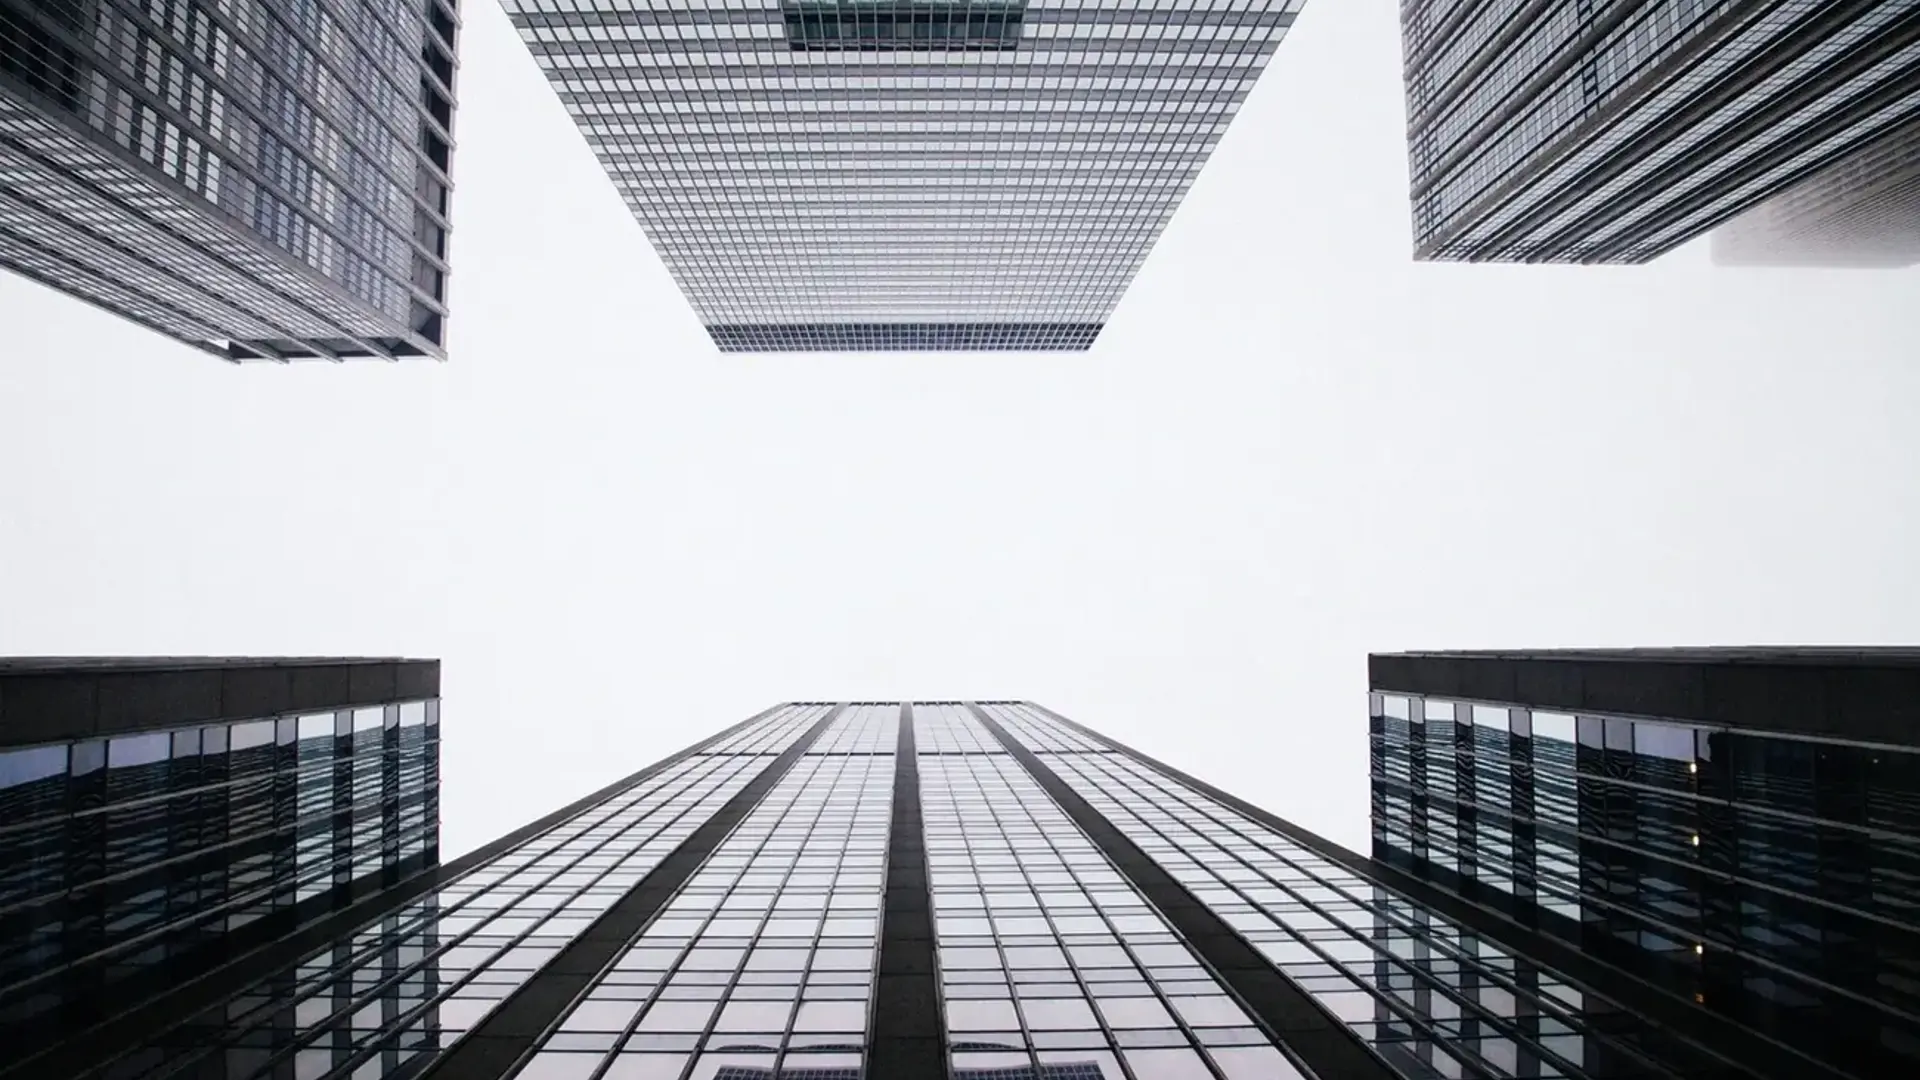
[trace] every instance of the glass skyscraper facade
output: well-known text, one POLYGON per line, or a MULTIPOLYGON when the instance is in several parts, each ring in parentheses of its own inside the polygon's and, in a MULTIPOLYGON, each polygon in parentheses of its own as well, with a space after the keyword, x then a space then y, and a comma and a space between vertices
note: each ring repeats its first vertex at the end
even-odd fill
POLYGON ((0 661, 0 1045, 20 1057, 217 966, 239 948, 269 940, 353 896, 431 866, 437 861, 437 664, 423 661, 193 661, 0 661))
POLYGON ((722 351, 877 350, 1083 350, 1090 346, 1304 0, 856 0, 504 0, 514 23, 716 344, 722 351))
POLYGON ((1406 0, 1402 4, 1415 255, 1434 260, 1606 263, 1644 263, 1805 179, 1920 115, 1920 0, 1832 3, 1821 0, 1623 0, 1615 3, 1440 0, 1406 0))
POLYGON ((1372 657, 1372 771, 1375 856, 1440 888, 1557 938, 1728 1027, 1739 1039, 1777 1054, 1789 1075, 1888 1078, 1920 1069, 1920 713, 1920 653, 1905 651, 1655 651, 1651 652, 1397 655, 1372 657))
POLYGON ((1787 1076, 1694 1040, 1586 975, 1607 970, 1405 871, 1344 849, 1029 702, 791 703, 770 709, 463 857, 401 877, 157 1000, 103 1020, 31 1059, 0 1063, 0 1075, 145 1078, 525 1078, 529 1080, 830 1080, 946 1077, 952 1080, 1425 1080, 1454 1077, 1566 1080, 1787 1076))
POLYGON ((423 355, 444 358, 448 225, 457 15, 449 0, 0 0, 0 265, 210 353, 235 361, 423 355))
POLYGON ((1868 144, 1714 230, 1710 243, 1715 263, 1732 266, 1796 266, 1880 268, 1920 265, 1920 118, 1900 129, 1868 144))

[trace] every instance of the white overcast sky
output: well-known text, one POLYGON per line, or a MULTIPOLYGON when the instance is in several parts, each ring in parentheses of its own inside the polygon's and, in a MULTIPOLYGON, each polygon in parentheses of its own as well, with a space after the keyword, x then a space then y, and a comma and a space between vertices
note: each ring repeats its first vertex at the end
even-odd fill
POLYGON ((1366 839, 1365 653, 1390 649, 1725 643, 1883 643, 1920 641, 1920 272, 1716 271, 1697 246, 1640 269, 1411 265, 1394 5, 1310 2, 1092 352, 1088 355, 718 356, 498 9, 467 3, 458 113, 451 362, 232 368, 14 277, 0 275, 0 654, 402 654, 444 658, 444 841, 463 851, 773 702, 793 698, 996 696, 1033 698, 1354 846, 1366 839))

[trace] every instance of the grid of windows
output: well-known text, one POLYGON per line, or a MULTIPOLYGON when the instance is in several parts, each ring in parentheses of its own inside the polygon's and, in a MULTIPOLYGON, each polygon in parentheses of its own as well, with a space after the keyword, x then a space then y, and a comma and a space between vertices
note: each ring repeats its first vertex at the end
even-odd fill
POLYGON ((236 359, 441 353, 455 18, 444 0, 113 0, 85 5, 62 0, 25 0, 0 6, 0 165, 0 263, 210 351, 236 359))
POLYGON ((874 47, 828 48, 827 21, 801 22, 798 42, 780 5, 747 0, 506 0, 516 26, 718 346, 727 352, 808 349, 1084 349, 1090 344, 1299 9, 1301 0, 1176 0, 1151 6, 1111 0, 1030 0, 1025 4, 915 4, 913 47, 878 48, 879 11, 898 7, 849 1, 804 5, 859 28, 873 13, 874 47), (918 36, 919 15, 951 10, 995 47, 955 49, 918 36))
POLYGON ((1098 324, 997 323, 818 323, 778 325, 735 324, 707 327, 717 346, 724 352, 871 351, 1080 351, 1089 348, 1103 327, 1098 324))
MULTIPOLYGON (((1495 1080, 1749 1080, 1749 1075, 1614 997, 1528 958, 1548 946, 1381 864, 1347 854, 1028 703, 915 702, 908 732, 901 704, 791 703, 673 759, 467 867, 412 882, 333 940, 287 942, 275 961, 198 998, 191 1019, 66 1075, 101 1080, 490 1076, 523 1080, 857 1080, 921 1053, 944 1056, 954 1080, 1277 1080, 1323 1074, 1495 1080)), ((1757 963, 1723 971, 1798 993, 1830 990, 1805 966, 1874 955, 1874 978, 1897 990, 1912 970, 1891 929, 1915 903, 1910 852, 1920 828, 1920 754, 1486 704, 1374 695, 1376 808, 1378 835, 1504 898, 1560 895, 1589 937, 1650 929, 1688 899, 1665 878, 1634 877, 1632 858, 1725 860, 1769 875, 1767 895, 1738 881, 1700 884, 1704 946, 1704 971, 1738 953, 1757 963), (1554 817, 1579 824, 1564 849, 1555 849, 1554 817), (1701 826, 1676 832, 1690 798, 1701 826)), ((352 759, 290 786, 294 806, 332 806, 347 832, 298 849, 292 861, 362 873, 366 818, 337 808, 367 805, 374 775, 352 759)), ((1901 1026, 1857 1006, 1832 1035, 1883 1056, 1858 1075, 1895 1075, 1901 1026)), ((51 757, 0 757, 0 778, 51 779, 51 757)), ((376 728, 354 711, 311 735, 351 740, 376 728)), ((287 747, 320 755, 295 718, 287 747)), ((123 767, 162 745, 123 748, 123 767)), ((1556 963, 1600 979, 1562 951, 1556 963)))
POLYGON ((530 1080, 586 1080, 598 1076, 636 1080, 719 1080, 720 1076, 858 1076, 868 1030, 899 711, 897 705, 851 707, 829 727, 572 1008, 518 1076, 530 1080))
POLYGON ((875 51, 1002 49, 1018 46, 1025 4, 1019 0, 963 0, 934 3, 927 0, 900 0, 839 3, 835 0, 789 0, 782 8, 789 45, 796 50, 857 49, 875 51))
POLYGON ((1920 120, 1859 150, 1712 232, 1712 256, 1720 265, 1777 266, 1900 267, 1920 263, 1920 125, 1920 120))
POLYGON ((1004 753, 999 744, 966 710, 953 703, 917 703, 915 707, 915 731, 918 754, 932 754, 1004 753))
POLYGON ((933 898, 943 1005, 956 1075, 1020 1077, 1058 1075, 1047 1070, 1075 1070, 1093 1080, 1281 1080, 1300 1075, 1161 916, 1005 750, 940 752, 941 728, 983 745, 998 745, 960 705, 916 705, 916 719, 935 728, 919 756, 926 850, 933 898))
POLYGON ((216 1070, 228 1080, 296 1075, 361 1080, 399 1074, 458 1040, 639 881, 765 766, 756 750, 785 749, 826 712, 822 706, 787 706, 726 740, 745 749, 741 754, 718 753, 712 746, 550 829, 183 1023, 134 1053, 90 1074, 123 1080, 199 1075, 195 1070, 216 1070))
POLYGON ((697 752, 708 755, 778 755, 793 745, 810 727, 825 715, 829 706, 816 703, 784 707, 772 715, 708 746, 703 747, 697 752))
POLYGON ((1450 0, 1424 0, 1404 7, 1416 251, 1422 258, 1643 263, 1920 115, 1920 4, 1899 0, 1843 7, 1812 0, 1638 0, 1622 4, 1486 5, 1470 15, 1450 0))
POLYGON ((178 976, 243 926, 311 900, 324 905, 335 890, 383 871, 423 864, 437 852, 438 701, 415 702, 179 728, 0 750, 0 1028, 15 1049, 32 1044, 40 1024, 110 1007, 125 984, 162 966, 178 976))
POLYGON ((1579 1078, 1732 1076, 1724 1065, 1632 1018, 1631 1014, 1300 845, 1295 841, 1124 754, 1081 750, 1085 735, 1026 704, 984 707, 1125 834, 1337 1018, 1365 1038, 1402 1076, 1579 1078))
POLYGON ((1456 891, 1477 886, 1533 911, 1542 928, 1749 1024, 1789 1036, 1803 1051, 1868 1075, 1893 1075, 1920 1062, 1920 1001, 1912 991, 1920 965, 1920 757, 1914 750, 1751 733, 1662 720, 1572 714, 1509 705, 1377 693, 1373 697, 1374 834, 1377 853, 1456 891))

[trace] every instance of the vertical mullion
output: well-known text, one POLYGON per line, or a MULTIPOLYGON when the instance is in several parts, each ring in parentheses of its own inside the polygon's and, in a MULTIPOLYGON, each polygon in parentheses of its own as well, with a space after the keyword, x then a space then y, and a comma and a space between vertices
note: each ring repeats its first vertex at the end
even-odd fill
POLYGON ((1394 1075, 1388 1066, 1310 996, 1282 974, 1229 925, 1126 836, 1028 748, 983 709, 969 703, 972 713, 1122 874, 1168 921, 1275 1040, 1320 1075, 1348 1080, 1388 1080, 1394 1075))
POLYGON ((603 970, 653 918, 845 709, 838 704, 774 759, 747 786, 735 794, 621 898, 614 903, 423 1074, 438 1080, 493 1080, 510 1075, 538 1049, 540 1040, 603 970))
POLYGON ((924 834, 912 704, 902 703, 896 748, 891 819, 888 840, 878 962, 866 1075, 878 1078, 892 1077, 937 1080, 948 1076, 946 1033, 935 958, 931 899, 924 834))
MULTIPOLYGON (((767 924, 777 917, 779 900, 787 894, 795 869, 813 844, 815 834, 831 809, 830 793, 845 779, 853 761, 846 755, 821 755, 812 775, 802 786, 826 789, 829 794, 814 810, 792 864, 785 868, 782 881, 769 894, 769 903, 727 983, 723 986, 696 1045, 683 1068, 683 1075, 697 1070, 702 1056, 722 1052, 712 1045, 721 1018, 735 994, 755 950, 770 940, 766 935, 767 924)), ((757 870, 755 864, 768 849, 800 804, 798 797, 781 810, 779 818, 768 823, 765 835, 745 858, 721 898, 647 1002, 647 1011, 661 1000, 663 993, 701 942, 713 922, 720 917, 727 900, 739 893, 746 878, 757 870)), ((826 907, 808 943, 806 959, 798 972, 794 998, 789 1004, 783 1029, 776 1035, 775 1073, 784 1068, 784 1060, 824 931, 826 907)), ((622 1040, 639 1027, 645 1016, 646 1009, 636 1014, 622 1040)), ((843 842, 840 862, 835 864, 836 877, 844 862, 845 850, 843 842)))

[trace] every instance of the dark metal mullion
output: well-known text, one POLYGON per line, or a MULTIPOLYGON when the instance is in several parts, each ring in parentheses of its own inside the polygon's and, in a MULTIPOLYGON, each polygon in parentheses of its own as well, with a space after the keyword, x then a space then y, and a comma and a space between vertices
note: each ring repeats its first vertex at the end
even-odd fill
MULTIPOLYGON (((1443 980, 1418 966, 1375 946, 1375 962, 1382 960, 1410 975, 1430 992, 1438 990, 1442 997, 1462 1002, 1472 1010, 1478 1008, 1478 1003, 1454 990, 1443 980)), ((1373 994, 1404 1021, 1438 1043, 1450 1043, 1455 1040, 1438 1033, 1430 1020, 1419 1015, 1410 1004, 1396 995, 1373 994)), ((1290 868, 1363 910, 1372 910, 1366 902, 1298 864, 1286 856, 1269 852, 1290 868)), ((1441 958, 1459 961, 1462 957, 1430 939, 1425 927, 1388 918, 1389 925, 1412 937, 1441 958)), ((1347 937, 1364 939, 1350 926, 1324 909, 1319 902, 1307 899, 1291 886, 1275 882, 1297 904, 1347 931, 1347 937)), ((1352 966, 1335 958, 1321 947, 1317 940, 1301 936, 1300 940, 1324 962, 1337 969, 1346 971, 1357 982, 1365 983, 1352 966)), ((1262 847, 1258 840, 1202 807, 1182 804, 1247 843, 1262 847)), ((1509 985, 1496 978, 1496 984, 1527 997, 1534 997, 1547 1013, 1569 1023, 1577 1029, 1583 1026, 1579 1021, 1553 1011, 1553 1006, 1537 995, 1526 994, 1516 983, 1509 985)), ((1126 776, 1109 776, 1134 796, 1149 797, 1126 776)), ((1249 869, 1260 872, 1245 855, 1223 849, 1227 855, 1249 869)), ((1222 879, 1222 884, 1248 902, 1253 903, 1243 889, 1222 879)), ((1502 1021, 1496 1020, 1490 1025, 1503 1034, 1517 1034, 1519 1030, 1505 1031, 1502 1021)), ((1166 840, 1164 832, 1148 822, 1146 826, 1166 840)), ((1472 1017, 1482 1023, 1489 1023, 1489 1017, 1472 1017)), ((1632 1056, 1644 1057, 1622 1046, 1632 1056)), ((1597 1033, 1589 1031, 1586 1037, 1594 1037, 1597 1033)))
POLYGON ((441 1080, 492 1080, 509 1075, 537 1049, 538 1041, 559 1019, 562 1014, 649 922, 841 713, 845 706, 835 706, 706 820, 633 887, 568 944, 423 1074, 441 1080))
MULTIPOLYGON (((715 1007, 682 1068, 682 1076, 690 1073, 705 1054, 718 1052, 709 1046, 717 1031, 717 1023, 740 983, 754 949, 765 940, 766 925, 773 920, 779 899, 786 891, 794 871, 790 864, 783 872, 783 879, 770 895, 768 906, 736 965, 715 1001, 715 1007)), ((617 1047, 636 1030, 644 1015, 662 1000, 661 995, 700 943, 707 927, 718 918, 726 900, 739 893, 746 877, 754 871, 754 862, 765 851, 794 808, 790 803, 741 865, 716 906, 689 941, 686 949, 667 972, 647 1002, 647 1009, 637 1014, 620 1037, 617 1047)), ((823 906, 820 927, 816 928, 798 976, 795 997, 788 1007, 787 1018, 773 1051, 776 1075, 780 1068, 803 995, 806 977, 812 973, 812 964, 824 927, 826 910, 823 906)), ((830 804, 823 798, 807 827, 807 833, 794 857, 794 866, 804 855, 830 804)), ((843 755, 821 755, 824 760, 843 755)))
MULTIPOLYGON (((708 927, 718 917, 727 899, 732 897, 751 868, 752 856, 739 868, 713 909, 707 913, 700 926, 687 940, 681 951, 662 974, 661 978, 614 1040, 613 1049, 606 1055, 608 1059, 631 1037, 645 1018, 663 999, 662 995, 699 944, 708 927)), ((745 968, 755 942, 759 941, 772 914, 774 904, 770 903, 755 929, 754 933, 719 997, 714 1000, 714 1010, 682 1065, 680 1075, 691 1069, 704 1051, 704 1045, 745 968)), ((594 1070, 594 1076, 604 1075, 604 1070, 611 1067, 608 1060, 603 1060, 594 1070)), ((628 947, 640 946, 645 939, 637 935, 628 947)), ((779 893, 777 889, 773 895, 776 903, 779 893)))
MULTIPOLYGON (((492 960, 532 940, 533 933, 531 929, 523 932, 472 970, 454 977, 435 995, 409 1010, 409 1014, 422 1014, 437 1007, 467 987, 475 984, 475 977, 487 969, 492 960)), ((593 847, 557 869, 529 888, 517 890, 502 912, 507 912, 563 874, 570 872, 583 860, 598 854, 635 831, 636 822, 597 842, 593 847)), ((430 956, 408 969, 402 976, 429 970, 440 953, 468 941, 475 931, 469 930, 449 940, 436 943, 430 956)), ((724 772, 724 766, 718 766, 702 772, 689 773, 681 787, 662 801, 662 808, 674 798, 724 772)), ((638 846, 643 846, 653 838, 670 829, 681 819, 698 808, 697 803, 674 814, 671 820, 660 823, 638 846)), ((617 864, 604 870, 592 881, 572 891, 556 911, 588 892, 610 873, 619 868, 617 864)), ((498 883, 488 885, 473 897, 467 897, 437 918, 463 911, 472 900, 496 887, 498 883)), ((398 980, 389 978, 365 996, 371 998, 391 988, 398 980)), ((425 932, 425 922, 435 921, 436 916, 431 916, 408 932, 425 932)), ((361 1050, 371 1049, 378 1052, 382 1039, 376 1038, 361 1050)), ((381 1035, 390 1038, 399 1024, 389 1024, 381 1035)), ((560 842, 569 843, 578 838, 577 834, 560 842)), ((728 775, 719 782, 725 783, 738 773, 728 775)))
POLYGON ((1127 880, 1176 928, 1188 945, 1247 1006, 1258 1023, 1318 1075, 1344 1080, 1393 1080, 1393 1071, 1349 1028, 1335 1019, 1316 1000, 1279 972, 1276 967, 1048 767, 1040 758, 977 706, 968 705, 979 720, 1101 850, 1127 880))
MULTIPOLYGON (((1291 897, 1292 901, 1343 929, 1348 938, 1366 941, 1376 952, 1368 963, 1383 960, 1448 998, 1469 1006, 1468 1018, 1489 1024, 1504 1035, 1516 1034, 1501 1027, 1512 1022, 1504 1018, 1472 1015, 1472 1010, 1485 1011, 1483 1007, 1438 977, 1379 947, 1320 905, 1325 902, 1307 899, 1292 886, 1268 878, 1269 882, 1291 897)), ((1283 855, 1269 851, 1271 855, 1292 870, 1305 875, 1320 887, 1335 893, 1348 903, 1387 919, 1392 927, 1411 935, 1443 959, 1460 960, 1468 958, 1434 941, 1419 925, 1400 922, 1283 855)), ((1385 1004, 1404 1021, 1438 1043, 1454 1046, 1458 1039, 1438 1031, 1433 1021, 1418 1014, 1411 1005, 1396 996, 1369 990, 1370 994, 1385 1004)), ((1364 980, 1350 963, 1336 959, 1321 947, 1318 939, 1307 938, 1288 928, 1288 932, 1295 935, 1326 964, 1348 973, 1352 980, 1364 986, 1364 980)), ((1193 811, 1245 842, 1261 847, 1257 840, 1202 808, 1182 803, 1183 807, 1193 811)), ((1108 775, 1131 794, 1144 800, 1151 800, 1155 795, 1131 783, 1127 777, 1108 775)), ((1266 877, 1246 856, 1220 847, 1222 852, 1249 870, 1266 877)), ((1531 994, 1552 1015, 1577 1028, 1584 1026, 1579 1020, 1551 1011, 1555 1004, 1531 994)), ((1240 886, 1222 878, 1219 883, 1253 906, 1258 907, 1240 886)), ((1161 829, 1149 822, 1142 822, 1154 833, 1190 858, 1191 854, 1169 839, 1161 829)), ((1518 992, 1517 982, 1510 986, 1496 978, 1496 985, 1518 992)), ((1615 1044, 1633 1056, 1646 1057, 1620 1044, 1615 1044)), ((1588 1037, 1600 1037, 1598 1033, 1590 1030, 1583 1033, 1588 1037)))
MULTIPOLYGON (((971 887, 981 895, 983 917, 987 921, 991 941, 1005 980, 1008 998, 1015 1004, 1016 1018, 1023 1040, 1022 1049, 1035 1073, 1039 1075, 1038 1051, 1031 1026, 1020 1003, 1015 971, 1007 956, 1007 948, 998 929, 992 922, 993 908, 987 901, 989 887, 979 881, 979 865, 970 855, 969 862, 976 883, 971 887)), ((1012 863, 1011 869, 1019 874, 1028 890, 1034 891, 1032 881, 1020 859, 1014 842, 1007 834, 1003 818, 988 808, 988 819, 999 834, 1012 863)), ((1080 982, 1080 987, 1095 1018, 1095 1023, 1110 1046, 1118 1045, 1098 1011, 1084 984, 1080 982)), ((985 791, 980 782, 980 763, 967 762, 967 774, 973 786, 973 792, 985 796, 985 791)), ((962 836, 966 834, 966 821, 957 801, 955 807, 956 823, 962 836)), ((993 755, 986 755, 985 766, 991 770, 993 755)), ((1134 1080, 1123 1063, 1122 1068, 1129 1074, 1125 1080, 1134 1080)), ((1063 860, 1062 869, 1068 868, 1063 860)))
MULTIPOLYGON (((1519 923, 1507 913, 1440 888, 1416 874, 1358 854, 1037 704, 1034 710, 1275 831, 1322 858, 1482 936, 1516 956, 1615 1001, 1629 1001, 1653 1023, 1678 1040, 1742 1067, 1758 1076, 1800 1079, 1837 1078, 1843 1075, 1770 1038, 1757 1046, 1753 1031, 1709 1011, 1691 1006, 1642 978, 1598 962, 1576 946, 1519 923)), ((1389 693, 1423 693, 1389 689, 1389 693)))
POLYGON ((680 763, 778 713, 776 706, 749 718, 438 867, 426 866, 397 884, 383 888, 372 878, 350 885, 348 907, 279 938, 257 943, 245 928, 235 937, 247 937, 254 950, 139 1005, 119 1011, 109 1021, 80 1030, 66 1041, 37 1055, 0 1064, 0 1077, 32 1069, 35 1075, 77 1076, 148 1043, 158 1034, 172 1029, 273 974, 308 957, 335 940, 394 913, 426 893, 454 881, 495 858, 551 832, 680 763))
MULTIPOLYGON (((1085 881, 1068 858, 1051 839, 1047 839, 1048 848, 1060 862, 1067 875, 1088 899, 1095 914, 1132 964, 1157 1001, 1165 1008, 1176 1029, 1186 1036, 1193 1047, 1204 1045, 1178 1011, 1145 962, 1140 960, 1127 936, 1121 933, 1115 925, 1111 914, 1093 899, 1094 886, 1085 881)), ((1067 968, 1094 1015, 1096 1025, 1107 1040, 1110 1048, 1122 1048, 1116 1029, 1112 1028, 1099 1007, 1099 1002, 1079 965, 1068 955, 1067 968)), ((1042 904, 1040 910, 1063 954, 1067 953, 1066 944, 1056 925, 1052 913, 1042 904)), ((1141 1076, 1121 1054, 1122 1070, 1138 1080, 1153 1080, 1152 1076, 1141 1076)), ((1024 866, 1019 866, 1028 886, 1038 897, 1042 889, 1034 885, 1024 866)), ((1211 1076, 1221 1075, 1210 1059, 1203 1063, 1211 1076)), ((1109 866, 1124 875, 1112 858, 1102 851, 1109 866)), ((1011 977, 1014 970, 1009 964, 1006 969, 1011 977)), ((994 928, 995 940, 999 942, 998 929, 994 928)), ((1022 1021, 1024 1030, 1024 1010, 1022 1010, 1022 1021)), ((1088 839, 1098 845, 1089 834, 1088 839)), ((1030 811, 1028 817, 1032 820, 1030 811)))
MULTIPOLYGON (((447 950, 468 940, 475 931, 471 930, 435 945, 430 953, 403 969, 384 971, 376 984, 365 990, 346 994, 347 1005, 335 1009, 324 1023, 305 1033, 295 1033, 294 1038, 277 1052, 283 1060, 287 1052, 307 1048, 329 1035, 337 1036, 347 1029, 338 1021, 370 1003, 377 1002, 411 975, 434 969, 437 958, 447 950)), ((536 927, 521 932, 509 942, 497 948, 487 959, 471 971, 450 979, 443 992, 404 1011, 407 1016, 422 1014, 473 983, 473 977, 488 968, 492 961, 514 949, 532 943, 536 927)), ((503 912, 511 908, 624 835, 630 830, 625 829, 608 837, 530 887, 516 890, 503 912)), ((384 959, 392 946, 386 941, 341 959, 336 967, 344 971, 358 971, 375 960, 384 959)), ((358 1065, 362 1059, 359 1051, 378 1050, 383 1037, 390 1037, 401 1024, 389 1023, 380 1031, 363 1034, 352 1064, 358 1065)), ((413 925, 406 931, 409 936, 428 932, 427 924, 456 913, 463 913, 471 897, 413 925)), ((711 776, 717 769, 698 776, 688 776, 681 792, 711 776)), ((569 902, 594 886, 592 882, 569 893, 569 902)), ((497 883, 485 887, 474 896, 482 895, 496 887, 497 883)), ((674 822, 692 810, 690 806, 674 816, 674 822)), ((338 986, 337 974, 322 979, 338 986)), ((307 1000, 321 996, 321 991, 304 995, 307 1000)), ((671 820, 654 833, 673 826, 671 820)), ((331 996, 341 998, 336 988, 331 996)), ((569 843, 578 836, 560 842, 569 843)))
MULTIPOLYGON (((1292 902, 1304 905, 1317 914, 1338 925, 1344 924, 1295 892, 1293 888, 1261 874, 1268 882, 1290 896, 1292 902)), ((1181 845, 1169 838, 1161 828, 1151 822, 1142 819, 1142 825, 1151 831, 1162 841, 1168 844, 1183 855, 1203 866, 1207 865, 1181 845)), ((1132 795, 1145 801, 1150 801, 1155 797, 1130 783, 1127 777, 1106 773, 1106 777, 1113 780, 1132 795)), ((1258 909, 1260 905, 1254 902, 1242 886, 1216 874, 1217 884, 1236 894, 1246 903, 1258 909)), ((1346 965, 1332 957, 1319 947, 1313 939, 1299 938, 1325 963, 1337 969, 1346 969, 1346 965)), ((1332 888, 1330 884, 1317 878, 1313 874, 1282 856, 1277 856, 1288 868, 1306 875, 1322 887, 1332 888)), ((1257 874, 1261 872, 1244 856, 1226 849, 1215 842, 1215 846, 1220 848, 1221 852, 1257 874)), ((1430 1025, 1414 1015, 1405 1015, 1401 1018, 1433 1035, 1430 1025)), ((1344 898, 1361 906, 1366 907, 1344 893, 1340 893, 1344 898)), ((1208 815, 1208 819, 1225 828, 1232 829, 1208 815)), ((1109 791, 1104 793, 1118 801, 1118 796, 1109 791)), ((1389 1002, 1397 1012, 1402 1011, 1395 1003, 1389 1002)), ((1201 834, 1204 839, 1213 842, 1211 838, 1201 834)), ((1243 839, 1248 839, 1244 835, 1234 832, 1243 839)), ((1435 1036, 1436 1041, 1446 1041, 1439 1037, 1435 1036)), ((1093 754, 1096 759, 1103 755, 1093 754)))
MULTIPOLYGON (((510 950, 533 940, 532 929, 521 933, 510 943, 497 950, 478 966, 451 979, 441 992, 412 1010, 422 1014, 438 1006, 468 987, 476 984, 476 977, 488 968, 493 960, 510 950)), ((544 888, 559 876, 571 871, 587 858, 595 856, 635 831, 636 821, 600 841, 529 888, 521 889, 500 912, 508 913, 528 897, 544 888)), ((719 784, 729 782, 739 772, 727 773, 725 765, 715 765, 705 771, 689 773, 679 789, 662 799, 660 810, 674 799, 722 774, 719 784)), ((696 801, 673 815, 671 819, 659 823, 636 847, 642 846, 674 827, 682 818, 700 808, 696 801)), ((432 954, 412 970, 427 971, 438 955, 469 940, 475 931, 471 929, 456 937, 437 944, 432 954)), ((620 869, 618 863, 600 872, 592 881, 574 890, 554 911, 558 911, 593 888, 608 875, 620 869)), ((496 883, 465 899, 443 915, 461 911, 476 898, 497 887, 496 883)), ((579 838, 577 834, 561 841, 563 845, 579 838)), ((400 1025, 389 1025, 390 1030, 400 1025)))
POLYGON ((867 1076, 938 1080, 949 1076, 944 1008, 937 969, 929 865, 926 850, 912 703, 901 703, 895 753, 895 769, 883 886, 880 935, 867 1056, 867 1076))
MULTIPOLYGON (((859 819, 859 811, 867 799, 866 778, 873 766, 871 762, 864 762, 859 795, 854 799, 852 807, 847 816, 846 829, 835 864, 834 874, 836 881, 846 868, 849 847, 855 836, 855 827, 859 819)), ((805 1002, 804 990, 807 980, 803 979, 790 1009, 776 1061, 776 1071, 786 1069, 799 1012, 805 1002)), ((810 977, 814 972, 813 964, 825 945, 825 922, 832 918, 832 890, 829 886, 826 895, 826 904, 822 907, 820 924, 815 930, 803 974, 810 977)), ((879 755, 866 752, 836 753, 820 755, 826 759, 841 758, 845 760, 841 775, 857 760, 879 755)), ((796 867, 806 854, 804 846, 796 860, 796 867)), ((832 804, 828 802, 823 802, 822 811, 823 816, 832 804)), ((809 838, 818 825, 818 818, 809 832, 809 838)), ((876 960, 878 952, 878 940, 876 936, 875 943, 876 960)), ((836 775, 836 787, 841 777, 836 775)), ((789 879, 794 871, 789 870, 789 879)), ((768 918, 772 917, 771 907, 768 918)), ((870 982, 869 993, 873 989, 870 982)))

